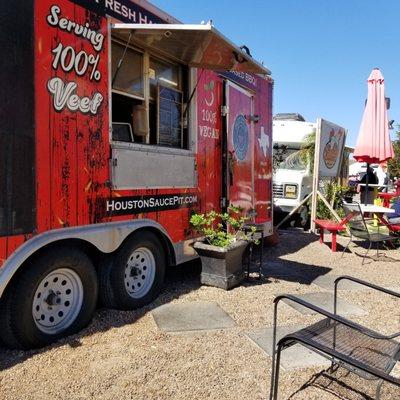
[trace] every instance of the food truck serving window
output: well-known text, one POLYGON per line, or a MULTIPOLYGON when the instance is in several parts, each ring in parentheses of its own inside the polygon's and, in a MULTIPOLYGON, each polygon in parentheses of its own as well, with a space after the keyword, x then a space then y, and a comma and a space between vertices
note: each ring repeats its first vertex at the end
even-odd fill
POLYGON ((157 24, 111 24, 111 35, 112 69, 111 73, 112 91, 112 117, 113 125, 111 175, 112 187, 119 190, 130 189, 188 188, 197 187, 197 162, 195 152, 197 133, 194 123, 196 114, 196 96, 197 79, 196 71, 190 67, 218 71, 236 71, 257 74, 269 74, 268 70, 253 59, 249 53, 244 51, 230 42, 211 25, 157 24), (135 173, 135 171, 146 171, 146 173, 135 173))
POLYGON ((152 144, 177 148, 186 148, 188 143, 187 132, 189 104, 184 104, 189 96, 188 79, 188 67, 198 67, 218 71, 237 71, 261 74, 269 74, 268 70, 253 59, 249 53, 231 43, 211 25, 159 24, 112 24, 112 62, 113 122, 132 124, 133 140, 138 143, 152 144))
POLYGON ((136 143, 149 144, 178 148, 184 148, 188 142, 186 138, 187 130, 183 126, 183 106, 184 96, 187 91, 183 84, 183 76, 187 71, 187 67, 158 56, 148 50, 138 50, 132 47, 129 42, 124 42, 117 40, 113 40, 111 49, 112 55, 112 105, 113 141, 129 141, 129 135, 121 135, 121 124, 132 130, 131 141, 136 143))

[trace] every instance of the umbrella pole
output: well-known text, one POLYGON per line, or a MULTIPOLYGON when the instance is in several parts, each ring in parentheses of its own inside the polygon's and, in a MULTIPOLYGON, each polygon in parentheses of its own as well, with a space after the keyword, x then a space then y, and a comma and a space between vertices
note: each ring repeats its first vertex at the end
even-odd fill
POLYGON ((366 206, 368 203, 368 199, 369 195, 368 191, 369 179, 369 168, 370 164, 368 163, 367 162, 366 177, 365 196, 364 202, 366 206))

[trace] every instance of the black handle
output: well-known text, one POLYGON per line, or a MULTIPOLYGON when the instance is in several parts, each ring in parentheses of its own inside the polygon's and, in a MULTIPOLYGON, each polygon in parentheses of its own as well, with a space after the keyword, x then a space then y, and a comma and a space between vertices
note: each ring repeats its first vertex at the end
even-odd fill
POLYGON ((228 152, 228 167, 229 181, 229 185, 232 186, 233 184, 233 169, 235 160, 234 159, 234 150, 228 152))

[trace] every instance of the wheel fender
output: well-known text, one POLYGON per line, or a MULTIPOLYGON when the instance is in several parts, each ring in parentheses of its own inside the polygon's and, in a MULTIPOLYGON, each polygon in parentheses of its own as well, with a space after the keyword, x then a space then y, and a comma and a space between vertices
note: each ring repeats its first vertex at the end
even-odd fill
POLYGON ((96 224, 77 227, 59 229, 48 231, 33 237, 16 249, 7 259, 0 270, 0 299, 9 283, 22 264, 38 251, 44 247, 53 243, 67 240, 76 239, 92 244, 100 251, 104 253, 111 253, 117 249, 130 234, 139 229, 149 228, 155 231, 160 232, 167 243, 170 251, 175 260, 176 256, 172 240, 165 229, 155 221, 147 219, 136 219, 138 220, 122 221, 96 224))

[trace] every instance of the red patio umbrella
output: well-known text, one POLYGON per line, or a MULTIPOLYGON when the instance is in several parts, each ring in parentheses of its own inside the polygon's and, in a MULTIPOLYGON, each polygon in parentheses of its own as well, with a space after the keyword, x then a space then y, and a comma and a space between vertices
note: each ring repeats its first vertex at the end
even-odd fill
MULTIPOLYGON (((379 69, 375 67, 368 78, 368 95, 366 104, 353 157, 358 161, 367 163, 367 172, 370 163, 380 163, 394 157, 392 143, 389 134, 388 123, 387 108, 384 90, 384 79, 379 69)), ((366 191, 368 191, 368 173, 366 179, 366 191)))

